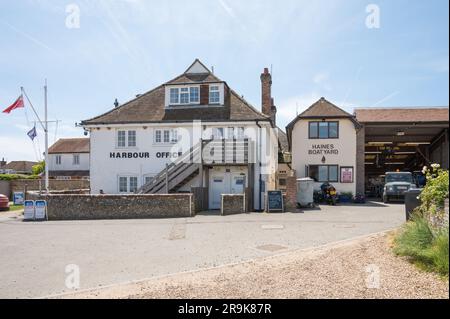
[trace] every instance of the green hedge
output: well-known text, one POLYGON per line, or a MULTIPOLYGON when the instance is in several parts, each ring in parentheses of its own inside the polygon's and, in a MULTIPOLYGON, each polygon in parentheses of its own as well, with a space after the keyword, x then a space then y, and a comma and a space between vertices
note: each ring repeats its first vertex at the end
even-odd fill
POLYGON ((41 177, 37 175, 29 175, 11 174, 0 174, 0 180, 4 180, 8 181, 20 179, 38 179, 41 177))

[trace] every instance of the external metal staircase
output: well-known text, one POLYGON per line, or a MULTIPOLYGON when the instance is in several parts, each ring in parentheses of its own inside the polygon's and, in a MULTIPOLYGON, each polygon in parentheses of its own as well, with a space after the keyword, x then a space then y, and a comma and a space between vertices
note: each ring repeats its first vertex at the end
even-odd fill
POLYGON ((184 185, 200 173, 204 165, 243 164, 247 164, 251 159, 249 155, 249 141, 246 139, 235 140, 237 139, 220 139, 216 140, 202 140, 188 151, 183 154, 165 168, 150 181, 137 190, 137 193, 156 194, 172 193, 176 192, 184 185))

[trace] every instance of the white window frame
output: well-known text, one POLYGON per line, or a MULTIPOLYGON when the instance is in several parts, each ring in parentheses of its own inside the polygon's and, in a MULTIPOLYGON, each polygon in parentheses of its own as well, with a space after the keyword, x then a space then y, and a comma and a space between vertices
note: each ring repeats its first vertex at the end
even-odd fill
POLYGON ((56 155, 55 158, 55 164, 58 165, 62 165, 62 155, 56 155))
POLYGON ((136 130, 128 130, 127 133, 127 143, 128 147, 136 147, 137 145, 137 134, 136 130), (134 135, 134 137, 133 138, 129 138, 132 137, 129 135, 134 135), (129 145, 131 144, 131 141, 133 141, 133 145, 129 145))
POLYGON ((80 155, 78 154, 73 154, 73 165, 80 165, 80 155))
POLYGON ((137 131, 132 129, 130 130, 129 130, 120 129, 116 131, 116 148, 122 149, 133 148, 137 147, 137 131), (119 136, 120 136, 123 131, 124 133, 124 141, 123 139, 124 144, 122 147, 119 142, 119 136), (134 144, 132 145, 130 145, 130 138, 131 132, 134 132, 134 144))
POLYGON ((210 85, 209 88, 209 104, 220 104, 221 94, 220 90, 220 86, 218 85, 210 85), (217 101, 212 99, 212 93, 217 93, 217 101))
POLYGON ((178 141, 179 136, 178 135, 178 130, 176 129, 159 128, 154 130, 154 144, 162 145, 169 144, 176 144, 178 141))
POLYGON ((176 105, 180 104, 180 88, 178 87, 171 87, 173 88, 169 88, 169 105, 176 105), (176 102, 172 102, 172 91, 176 91, 176 102))
POLYGON ((139 179, 137 175, 118 175, 117 180, 117 187, 118 193, 123 194, 131 194, 135 192, 133 191, 132 193, 131 188, 131 178, 135 178, 136 180, 136 191, 139 187, 139 179), (121 185, 120 183, 123 178, 127 179, 126 180, 126 191, 121 191, 121 185))
POLYGON ((198 85, 190 85, 186 86, 169 87, 168 93, 169 95, 169 101, 168 105, 170 106, 185 105, 196 105, 200 104, 200 86, 198 85), (191 100, 192 92, 191 92, 193 88, 196 88, 198 93, 196 96, 197 96, 197 100, 191 100), (176 102, 172 100, 172 90, 177 90, 177 97, 176 102), (187 103, 186 101, 182 102, 181 98, 183 93, 183 95, 187 94, 187 103))

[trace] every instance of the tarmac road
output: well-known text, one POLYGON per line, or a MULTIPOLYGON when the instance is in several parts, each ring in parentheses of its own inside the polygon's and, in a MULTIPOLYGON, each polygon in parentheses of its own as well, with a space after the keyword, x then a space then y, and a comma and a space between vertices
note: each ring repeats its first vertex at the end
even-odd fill
POLYGON ((311 247, 395 228, 405 221, 404 205, 370 202, 364 205, 332 206, 322 206, 318 209, 292 213, 254 213, 219 217, 216 213, 199 215, 192 218, 166 219, 79 221, 24 222, 19 218, 13 218, 11 213, 0 213, 0 298, 28 298, 41 297, 73 291, 70 287, 74 273, 71 264, 79 268, 80 290, 144 279, 163 275, 239 262, 281 253, 291 250, 311 247))

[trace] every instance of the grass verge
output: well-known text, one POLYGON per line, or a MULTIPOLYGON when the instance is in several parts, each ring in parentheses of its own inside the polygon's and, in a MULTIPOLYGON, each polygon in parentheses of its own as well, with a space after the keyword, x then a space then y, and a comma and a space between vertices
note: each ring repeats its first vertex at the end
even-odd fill
POLYGON ((423 269, 435 272, 446 277, 449 275, 449 231, 448 226, 439 230, 432 229, 425 217, 415 216, 412 220, 408 222, 394 239, 394 246, 393 250, 397 255, 409 257, 413 263, 423 269))

